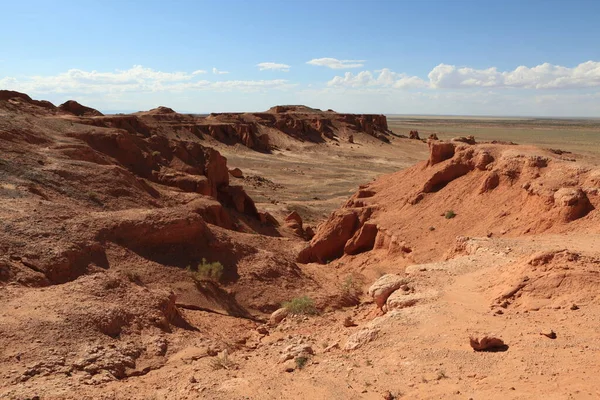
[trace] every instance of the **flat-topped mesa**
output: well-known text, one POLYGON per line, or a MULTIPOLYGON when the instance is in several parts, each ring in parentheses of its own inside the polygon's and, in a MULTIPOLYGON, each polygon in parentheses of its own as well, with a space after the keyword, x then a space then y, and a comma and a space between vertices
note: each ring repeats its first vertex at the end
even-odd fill
MULTIPOLYGON (((312 108, 304 105, 277 105, 279 106, 274 106, 267 110, 267 113, 278 113, 276 114, 283 113, 323 113, 323 111, 319 109, 312 108)), ((332 111, 327 111, 330 112, 332 111)))

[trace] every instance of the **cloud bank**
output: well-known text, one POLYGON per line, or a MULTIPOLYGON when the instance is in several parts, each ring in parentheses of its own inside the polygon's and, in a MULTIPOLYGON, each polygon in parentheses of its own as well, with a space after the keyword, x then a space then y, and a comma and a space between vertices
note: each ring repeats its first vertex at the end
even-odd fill
MULTIPOLYGON (((7 77, 0 79, 0 88, 19 91, 34 94, 60 93, 85 94, 151 92, 176 92, 202 90, 209 90, 222 91, 227 90, 256 91, 264 89, 285 89, 295 86, 286 80, 281 79, 273 80, 238 80, 218 81, 198 80, 198 75, 205 74, 205 70, 197 70, 190 73, 184 72, 163 72, 137 65, 129 69, 110 72, 87 71, 76 69, 72 69, 60 74, 49 76, 34 76, 22 78, 7 77)), ((226 72, 217 70, 216 74, 222 74, 226 72)))
POLYGON ((600 87, 600 62, 588 61, 571 68, 563 66, 545 63, 532 67, 520 66, 511 71, 500 71, 495 67, 484 69, 477 69, 445 64, 439 64, 430 71, 427 76, 428 80, 415 76, 394 72, 387 68, 375 71, 363 71, 356 74, 347 72, 342 76, 336 76, 327 83, 329 87, 371 87, 375 86, 402 89, 424 88, 437 89, 497 88, 512 88, 542 90, 555 89, 578 89, 600 87))

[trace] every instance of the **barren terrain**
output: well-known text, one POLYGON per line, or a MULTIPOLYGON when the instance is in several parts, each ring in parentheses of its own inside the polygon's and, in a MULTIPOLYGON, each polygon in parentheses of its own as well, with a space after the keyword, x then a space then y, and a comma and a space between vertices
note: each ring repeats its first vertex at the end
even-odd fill
POLYGON ((597 150, 598 126, 595 122, 454 120, 342 114, 299 106, 277 106, 263 113, 184 115, 165 107, 129 115, 105 115, 72 101, 58 107, 16 92, 0 91, 0 337, 0 399, 383 399, 406 398, 507 399, 592 399, 600 397, 595 377, 600 371, 600 213, 600 171, 597 150), (407 138, 418 129, 421 140, 407 138))

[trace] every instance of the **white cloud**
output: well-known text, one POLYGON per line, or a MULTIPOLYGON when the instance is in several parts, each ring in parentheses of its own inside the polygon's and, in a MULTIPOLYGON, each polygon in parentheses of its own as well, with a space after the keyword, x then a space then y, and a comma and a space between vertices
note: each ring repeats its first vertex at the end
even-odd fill
POLYGON ((208 72, 205 70, 196 70, 192 72, 192 75, 204 74, 208 72))
POLYGON ((499 87, 533 89, 559 89, 600 87, 600 62, 588 61, 571 68, 545 63, 532 67, 520 66, 513 70, 501 72, 494 67, 486 69, 476 69, 464 67, 460 68, 452 65, 441 64, 432 69, 428 76, 432 88, 458 88, 481 87, 499 87))
POLYGON ((162 72, 137 65, 127 70, 119 70, 112 72, 87 71, 76 69, 50 76, 32 76, 23 78, 7 77, 0 79, 0 87, 4 89, 16 90, 30 94, 72 94, 76 95, 122 93, 175 92, 205 90, 222 91, 226 90, 255 91, 270 89, 287 89, 295 85, 285 80, 251 80, 219 81, 197 80, 197 76, 204 72, 196 71, 191 73, 181 72, 162 72))
POLYGON ((588 61, 571 68, 547 63, 532 67, 520 66, 511 71, 500 71, 495 67, 484 69, 477 69, 444 64, 439 64, 430 71, 427 80, 401 73, 394 72, 387 68, 374 71, 362 71, 356 74, 347 72, 342 76, 336 76, 328 82, 328 86, 337 87, 350 87, 354 88, 375 86, 402 89, 409 89, 427 87, 434 89, 489 88, 496 88, 545 89, 579 89, 595 87, 600 87, 600 62, 588 61))
POLYGON ((271 70, 278 71, 287 72, 289 71, 291 67, 289 65, 280 63, 268 62, 264 62, 257 64, 257 68, 258 66, 260 71, 267 70, 271 70))
POLYGON ((213 67, 212 72, 214 74, 227 74, 230 72, 226 71, 222 71, 217 69, 218 68, 213 67))
POLYGON ((331 87, 365 87, 374 86, 389 87, 401 89, 405 89, 426 87, 429 84, 418 77, 394 72, 386 68, 375 71, 375 74, 369 71, 361 71, 355 75, 350 72, 346 72, 343 77, 338 75, 326 84, 331 87))
POLYGON ((317 59, 312 59, 306 63, 311 65, 328 67, 328 68, 335 69, 358 68, 364 65, 365 60, 340 60, 333 58, 321 58, 317 59))

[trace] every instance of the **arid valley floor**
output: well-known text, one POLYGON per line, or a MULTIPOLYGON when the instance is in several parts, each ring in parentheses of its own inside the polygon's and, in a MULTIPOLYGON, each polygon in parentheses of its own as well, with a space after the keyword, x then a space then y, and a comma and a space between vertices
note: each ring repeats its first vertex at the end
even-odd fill
POLYGON ((15 92, 0 92, 0 399, 29 399, 600 399, 600 210, 600 121, 363 115, 344 114, 298 106, 277 106, 263 113, 184 115, 165 107, 127 115, 106 115, 73 101, 58 106, 15 92))

